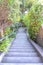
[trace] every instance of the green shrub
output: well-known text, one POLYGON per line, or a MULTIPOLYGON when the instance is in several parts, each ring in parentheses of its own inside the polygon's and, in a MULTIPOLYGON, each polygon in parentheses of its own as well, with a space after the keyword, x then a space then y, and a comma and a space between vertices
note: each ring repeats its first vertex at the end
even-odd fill
POLYGON ((23 20, 24 26, 28 27, 29 25, 29 18, 28 13, 24 15, 23 20))
POLYGON ((36 22, 38 21, 34 22, 30 22, 29 28, 28 30, 31 40, 32 38, 35 42, 38 32, 39 32, 40 25, 40 22, 36 22))
POLYGON ((32 40, 36 41, 36 38, 39 31, 39 29, 41 25, 42 18, 41 13, 43 8, 42 7, 40 4, 36 4, 32 6, 29 13, 28 12, 30 22, 29 25, 28 31, 31 39, 34 39, 32 40), (42 9, 41 10, 41 8, 42 8, 42 9), (29 16, 29 14, 30 14, 30 15, 29 16))
POLYGON ((24 15, 23 22, 25 26, 26 24, 27 29, 31 39, 34 39, 32 40, 36 41, 36 38, 39 31, 40 25, 41 27, 41 22, 43 22, 42 11, 43 11, 43 7, 39 2, 35 2, 37 3, 34 3, 30 9, 27 14, 24 15))
POLYGON ((0 51, 3 51, 1 52, 6 51, 7 51, 6 47, 8 46, 10 41, 12 40, 8 38, 4 39, 6 40, 3 40, 1 45, 0 46, 0 51))
POLYGON ((10 38, 14 38, 16 36, 16 32, 13 32, 15 33, 8 37, 10 38))
POLYGON ((4 34, 5 35, 7 35, 11 32, 10 27, 6 27, 4 34))

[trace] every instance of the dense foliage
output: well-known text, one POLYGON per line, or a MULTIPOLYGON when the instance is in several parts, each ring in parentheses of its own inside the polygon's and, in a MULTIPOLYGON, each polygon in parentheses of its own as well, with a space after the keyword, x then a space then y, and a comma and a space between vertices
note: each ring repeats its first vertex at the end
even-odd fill
MULTIPOLYGON (((4 11, 5 13, 5 8, 8 13, 7 14, 9 15, 4 17, 7 18, 8 16, 8 20, 12 21, 14 23, 13 26, 9 27, 6 27, 4 32, 4 36, 6 36, 6 38, 6 39, 1 42, 2 44, 0 46, 0 51, 5 51, 6 48, 8 44, 12 39, 13 38, 14 38, 16 34, 13 34, 11 36, 7 37, 7 36, 13 32, 14 33, 15 33, 15 30, 16 32, 19 27, 19 24, 17 22, 19 21, 23 23, 23 25, 27 27, 27 30, 31 39, 34 39, 32 40, 36 41, 37 34, 38 34, 40 26, 43 22, 43 14, 42 16, 43 10, 43 5, 41 5, 41 2, 40 4, 38 0, 0 0, 0 7, 3 7, 1 8, 0 9, 3 9, 2 11, 2 13, 4 9, 4 11), (27 11, 27 13, 24 12, 27 11), (1 6, 1 4, 2 4, 2 5, 1 6)), ((6 13, 2 14, 4 15, 6 13)))
POLYGON ((10 44, 7 44, 12 40, 8 38, 7 38, 1 42, 3 43, 1 44, 0 45, 0 51, 4 51, 2 52, 7 51, 6 47, 10 44))
POLYGON ((20 20, 20 1, 18 0, 8 0, 9 13, 8 18, 9 19, 11 19, 11 21, 16 22, 20 20))
POLYGON ((33 4, 36 0, 23 0, 25 1, 24 4, 24 5, 26 9, 30 9, 33 4))
MULTIPOLYGON (((12 21, 12 23, 14 23, 13 26, 11 25, 11 26, 9 26, 4 29, 3 35, 6 39, 1 42, 0 42, 2 44, 0 45, 0 51, 4 51, 10 40, 11 41, 10 38, 12 39, 12 38, 14 38, 16 34, 17 28, 18 28, 18 25, 17 24, 15 24, 16 22, 20 21, 20 4, 21 4, 21 1, 20 0, 0 0, 0 6, 2 10, 1 15, 2 16, 5 15, 4 19, 12 21), (6 36, 9 36, 9 37, 6 38, 6 36), (7 12, 7 15, 6 15, 6 12, 7 12), (4 14, 3 12, 5 12, 4 14), (2 13, 3 13, 3 14, 2 13), (6 18, 7 18, 7 19, 6 18), (10 36, 9 35, 10 35, 10 36)), ((5 21, 6 22, 6 21, 5 21)))
POLYGON ((41 27, 41 22, 43 21, 42 17, 43 17, 42 15, 43 7, 39 2, 35 2, 33 6, 32 4, 32 7, 31 7, 29 12, 25 15, 23 21, 26 26, 27 26, 28 32, 30 36, 30 38, 31 38, 35 41, 38 33, 39 31, 40 25, 41 27))

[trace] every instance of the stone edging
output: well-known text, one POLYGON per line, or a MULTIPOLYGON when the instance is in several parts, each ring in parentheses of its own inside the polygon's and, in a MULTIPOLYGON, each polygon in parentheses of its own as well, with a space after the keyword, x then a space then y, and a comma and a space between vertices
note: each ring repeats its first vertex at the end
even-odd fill
POLYGON ((36 43, 32 40, 30 39, 28 34, 27 32, 27 36, 29 41, 33 46, 36 50, 40 56, 43 62, 43 52, 42 47, 41 47, 36 43))
POLYGON ((9 43, 11 44, 7 47, 7 51, 2 53, 0 56, 0 63, 1 63, 3 58, 6 54, 10 47, 13 42, 13 41, 15 38, 9 43))

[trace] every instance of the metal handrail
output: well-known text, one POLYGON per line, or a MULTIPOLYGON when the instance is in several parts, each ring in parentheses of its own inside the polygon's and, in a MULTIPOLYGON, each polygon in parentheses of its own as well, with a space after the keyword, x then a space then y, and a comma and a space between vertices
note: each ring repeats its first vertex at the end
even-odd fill
POLYGON ((7 38, 5 37, 8 37, 12 35, 13 34, 15 33, 13 31, 12 33, 6 36, 1 39, 0 38, 0 42, 1 42, 7 38))

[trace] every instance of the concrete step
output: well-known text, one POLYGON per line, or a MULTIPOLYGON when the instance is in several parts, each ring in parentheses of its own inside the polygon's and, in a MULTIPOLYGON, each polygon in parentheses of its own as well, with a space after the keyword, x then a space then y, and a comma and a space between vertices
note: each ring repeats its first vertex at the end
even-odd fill
POLYGON ((18 47, 20 46, 15 46, 13 47, 13 46, 11 48, 33 48, 35 47, 30 47, 26 46, 28 47, 24 46, 26 47, 22 46, 18 47))
POLYGON ((9 49, 9 52, 36 52, 36 50, 34 49, 9 49))
POLYGON ((13 49, 17 50, 21 49, 19 50, 33 50, 31 49, 35 50, 33 46, 33 48, 26 48, 28 47, 22 48, 23 47, 20 48, 16 47, 18 48, 13 47, 15 48, 9 48, 13 50, 13 49))
POLYGON ((13 45, 16 45, 17 44, 18 45, 19 44, 19 45, 24 45, 25 46, 25 45, 32 45, 30 43, 28 40, 24 40, 23 37, 22 40, 20 40, 20 39, 18 40, 17 38, 16 41, 13 42, 13 45), (21 41, 23 40, 22 44, 21 44, 21 41), (18 43, 17 41, 19 41, 18 43), (27 44, 26 43, 27 42, 27 44), (24 44, 25 44, 25 45, 24 44))
POLYGON ((15 57, 36 57, 40 55, 37 55, 36 51, 35 53, 29 52, 31 53, 22 52, 24 53, 20 52, 22 53, 12 52, 7 53, 5 56, 8 57, 12 57, 10 56, 15 57))
POLYGON ((23 47, 23 46, 20 47, 16 46, 18 47, 13 46, 15 47, 11 46, 10 48, 35 48, 33 46, 31 47, 25 47, 27 46, 23 47))
POLYGON ((2 62, 5 63, 3 62, 8 63, 42 63, 41 59, 39 58, 41 57, 4 57, 2 62))
POLYGON ((34 47, 10 47, 10 49, 34 49, 34 47))
POLYGON ((32 45, 24 45, 26 46, 22 45, 12 45, 12 47, 32 47, 32 45))
POLYGON ((31 46, 10 46, 13 47, 28 47, 26 48, 31 47, 33 46, 31 46))
POLYGON ((19 46, 20 47, 21 46, 26 47, 24 46, 28 47, 32 47, 32 45, 23 45, 18 44, 14 45, 11 46, 15 47, 19 46))
POLYGON ((34 49, 35 51, 34 47, 32 48, 9 48, 13 50, 13 49, 20 50, 18 49, 22 50, 20 49, 25 50, 34 49))
POLYGON ((32 52, 37 52, 35 51, 7 51, 10 52, 15 52, 19 53, 23 52, 21 53, 26 52, 27 54, 27 52, 31 53, 30 52, 34 53, 32 52))
POLYGON ((0 63, 0 65, 43 65, 43 63, 0 63))

